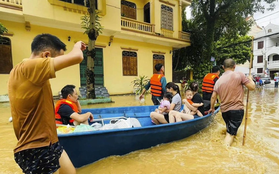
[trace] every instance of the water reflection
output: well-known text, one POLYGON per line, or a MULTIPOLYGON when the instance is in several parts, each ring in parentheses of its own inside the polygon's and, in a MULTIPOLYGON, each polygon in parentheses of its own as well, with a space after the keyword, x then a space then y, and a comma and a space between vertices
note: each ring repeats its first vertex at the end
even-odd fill
MULTIPOLYGON (((244 124, 241 125, 237 136, 232 146, 228 148, 222 144, 226 130, 225 126, 220 113, 216 116, 214 121, 210 126, 198 133, 188 138, 168 144, 159 145, 155 147, 138 151, 122 156, 113 156, 106 158, 87 166, 77 169, 78 174, 161 174, 183 174, 187 173, 192 174, 254 174, 279 174, 279 138, 278 91, 271 88, 266 89, 264 88, 250 92, 248 115, 249 115, 245 147, 242 145, 244 124)), ((13 149, 16 142, 11 123, 7 123, 10 116, 9 104, 0 104, 0 135, 1 139, 0 150, 1 150, 0 157, 1 161, 0 165, 1 171, 0 173, 7 174, 22 173, 13 160, 13 149)), ((112 99, 116 103, 88 105, 82 108, 90 107, 94 108, 124 106, 142 105, 132 96, 113 96, 112 99)), ((153 105, 148 95, 146 99, 146 105, 153 105)))

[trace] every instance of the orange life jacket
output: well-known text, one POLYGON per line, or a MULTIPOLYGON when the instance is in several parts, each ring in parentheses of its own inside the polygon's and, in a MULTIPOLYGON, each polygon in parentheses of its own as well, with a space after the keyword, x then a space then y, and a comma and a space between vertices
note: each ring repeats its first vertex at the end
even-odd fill
POLYGON ((191 106, 193 103, 194 102, 190 99, 187 99, 188 102, 191 106))
POLYGON ((219 76, 213 73, 210 73, 206 75, 203 80, 202 87, 202 91, 205 92, 209 93, 213 93, 214 84, 215 84, 214 80, 215 78, 219 79, 219 76))
MULTIPOLYGON (((55 116, 56 124, 63 124, 62 119, 60 115, 59 113, 58 115, 58 111, 60 107, 62 104, 66 104, 70 106, 73 110, 74 111, 78 113, 79 112, 78 108, 75 103, 72 102, 66 99, 62 99, 60 100, 56 103, 55 110, 55 116)), ((75 121, 72 119, 70 119, 69 122, 72 123, 75 121)))
POLYGON ((162 74, 153 74, 153 75, 150 80, 151 89, 151 93, 154 97, 155 96, 161 97, 162 95, 162 89, 161 78, 165 76, 162 74))

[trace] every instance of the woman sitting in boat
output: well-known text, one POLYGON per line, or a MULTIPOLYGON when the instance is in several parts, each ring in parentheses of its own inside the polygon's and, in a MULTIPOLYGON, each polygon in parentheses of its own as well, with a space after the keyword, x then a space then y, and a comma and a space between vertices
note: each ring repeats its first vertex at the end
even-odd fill
MULTIPOLYGON (((197 116, 199 115, 193 115, 181 112, 175 111, 170 111, 169 114, 169 122, 171 123, 178 122, 182 121, 189 120, 196 118, 197 118, 204 115, 204 109, 203 105, 201 105, 196 109, 203 115, 197 116)), ((198 93, 199 87, 197 82, 192 82, 190 85, 190 89, 193 93, 192 103, 203 103, 203 100, 200 94, 198 93)), ((188 101, 187 101, 184 100, 187 106, 191 107, 190 103, 188 106, 188 101)))
POLYGON ((165 124, 169 123, 169 115, 168 113, 173 110, 178 111, 181 109, 181 100, 179 88, 175 83, 171 82, 169 82, 168 84, 167 82, 166 88, 167 92, 169 92, 171 93, 173 97, 172 98, 171 104, 169 109, 165 110, 165 112, 167 113, 163 114, 156 112, 151 112, 150 116, 152 120, 153 123, 158 124, 165 124))
POLYGON ((57 102, 55 108, 55 114, 56 124, 75 125, 83 124, 87 124, 88 126, 88 120, 90 117, 90 121, 93 121, 93 117, 92 113, 88 112, 84 114, 79 114, 81 111, 81 106, 78 100, 78 95, 74 85, 65 85, 67 86, 63 87, 61 91, 62 99, 57 102))

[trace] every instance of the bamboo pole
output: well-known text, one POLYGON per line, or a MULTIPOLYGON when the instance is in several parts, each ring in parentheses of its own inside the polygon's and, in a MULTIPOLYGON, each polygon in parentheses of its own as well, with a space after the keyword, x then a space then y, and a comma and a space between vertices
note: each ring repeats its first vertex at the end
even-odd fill
MULTIPOLYGON (((242 145, 244 146, 245 144, 246 132, 247 122, 248 116, 248 112, 249 96, 249 88, 247 92, 246 104, 245 119, 244 131, 243 136, 243 140, 242 145)), ((254 38, 252 36, 251 47, 251 51, 250 60, 249 73, 249 77, 251 74, 251 70, 253 62, 253 42, 254 38)))

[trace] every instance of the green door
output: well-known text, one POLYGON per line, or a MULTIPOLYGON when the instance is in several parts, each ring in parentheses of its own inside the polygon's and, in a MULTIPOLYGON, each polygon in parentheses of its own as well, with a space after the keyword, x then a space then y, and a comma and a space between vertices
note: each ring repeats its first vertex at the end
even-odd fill
MULTIPOLYGON (((96 55, 94 63, 95 82, 95 87, 102 87, 104 86, 103 71, 103 49, 101 48, 95 48, 96 50, 96 55)), ((86 76, 87 58, 86 51, 84 51, 84 59, 80 64, 80 80, 81 86, 86 86, 86 76)))

